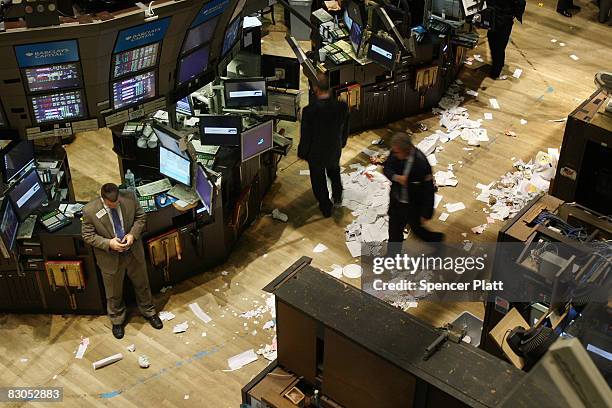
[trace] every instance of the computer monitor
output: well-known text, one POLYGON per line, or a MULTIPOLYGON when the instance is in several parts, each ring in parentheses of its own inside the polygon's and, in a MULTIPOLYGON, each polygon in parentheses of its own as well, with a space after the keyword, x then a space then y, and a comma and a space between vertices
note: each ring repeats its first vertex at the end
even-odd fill
POLYGON ((462 4, 460 0, 432 0, 431 5, 431 14, 440 18, 444 20, 453 20, 457 21, 463 19, 463 8, 462 4))
POLYGON ((195 27, 190 29, 187 33, 182 49, 181 54, 185 54, 192 50, 197 48, 211 41, 218 21, 218 16, 195 27))
POLYGON ((343 13, 343 20, 346 27, 349 31, 351 29, 353 21, 351 18, 347 8, 343 13))
POLYGON ((156 65, 159 51, 159 43, 156 43, 121 52, 113 56, 113 78, 116 78, 135 73, 152 67, 156 65))
POLYGON ((222 51, 222 56, 225 56, 236 43, 238 39, 239 34, 242 23, 242 18, 237 18, 229 24, 227 28, 225 33, 222 51))
POLYGON ((0 237, 3 241, 5 248, 9 251, 13 250, 19 226, 19 221, 12 204, 9 199, 3 199, 0 204, 1 213, 0 220, 0 237))
POLYGON ((188 159, 161 145, 159 148, 160 173, 161 173, 170 178, 187 186, 191 186, 191 161, 188 159))
POLYGON ((205 145, 228 146, 238 146, 240 143, 240 135, 242 127, 242 118, 238 115, 204 115, 199 117, 200 135, 201 143, 205 145))
POLYGON ((30 93, 56 90, 68 88, 77 88, 81 86, 81 75, 79 67, 76 63, 69 63, 67 64, 59 64, 43 67, 30 68, 24 69, 24 73, 28 90, 30 93))
POLYGON ((241 135, 241 158, 243 162, 273 148, 273 121, 271 120, 245 131, 241 135))
POLYGON ((26 140, 12 141, 7 148, 3 156, 2 169, 5 182, 9 182, 19 175, 31 165, 34 163, 34 153, 33 142, 26 140))
POLYGON ((113 107, 115 110, 136 104, 148 99, 154 98, 156 95, 156 76, 155 71, 150 71, 145 73, 117 81, 112 84, 113 98, 113 107))
POLYGON ((197 165, 196 173, 195 178, 195 189, 197 194, 201 201, 203 206, 208 213, 212 215, 212 203, 214 188, 205 171, 201 165, 197 165))
POLYGON ((176 112, 187 116, 192 116, 193 114, 190 99, 188 96, 176 102, 176 112))
POLYGON ((346 11, 349 17, 353 23, 357 23, 362 27, 364 24, 365 6, 359 2, 355 1, 349 1, 346 5, 346 11))
POLYGON ((181 58, 179 62, 178 83, 183 84, 195 78, 208 69, 209 46, 205 46, 181 58))
POLYGON ((362 29, 360 25, 355 22, 353 22, 353 23, 350 30, 350 40, 354 50, 356 54, 357 53, 359 52, 359 48, 361 44, 362 38, 362 29))
POLYGON ((262 76, 266 78, 274 77, 279 79, 273 80, 268 80, 266 85, 280 88, 293 89, 300 89, 300 64, 297 58, 293 58, 271 55, 262 55, 261 64, 261 68, 262 76))
POLYGON ((266 80, 262 78, 245 78, 243 79, 228 79, 224 81, 224 86, 225 106, 229 108, 260 106, 267 106, 266 80))
POLYGON ((29 97, 31 103, 34 119, 37 124, 66 121, 82 118, 86 116, 85 105, 83 100, 82 91, 77 90, 59 93, 40 95, 34 95, 29 97))
POLYGON ((49 199, 43 184, 39 177, 36 169, 32 169, 9 191, 8 196, 20 221, 24 220, 44 203, 49 199))
POLYGON ((155 133, 159 140, 161 146, 186 159, 190 159, 188 155, 185 151, 181 150, 179 142, 181 136, 177 134, 171 129, 167 127, 157 123, 152 127, 155 133))
POLYGON ((394 40, 390 38, 379 36, 371 36, 367 56, 370 59, 389 69, 393 69, 394 64, 397 54, 398 48, 394 40))

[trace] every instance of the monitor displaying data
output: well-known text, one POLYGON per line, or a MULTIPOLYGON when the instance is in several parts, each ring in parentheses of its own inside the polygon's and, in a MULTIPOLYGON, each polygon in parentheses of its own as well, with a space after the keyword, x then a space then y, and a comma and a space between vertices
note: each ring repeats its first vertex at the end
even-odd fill
POLYGON ((240 143, 240 136, 242 125, 242 118, 238 115, 204 115, 199 117, 200 133, 201 143, 205 145, 224 146, 238 146, 240 143))
POLYGON ((213 185, 208 178, 203 168, 199 164, 197 167, 195 179, 195 188, 196 192, 202 203, 204 207, 209 214, 212 214, 212 207, 213 189, 213 185))
POLYGON ((204 72, 208 67, 209 47, 203 47, 185 56, 180 59, 179 67, 178 80, 179 84, 185 83, 195 78, 204 72))
POLYGON ((36 123, 40 124, 52 122, 67 121, 83 118, 86 114, 81 90, 79 90, 50 94, 30 96, 33 114, 36 123))
POLYGON ((273 148, 273 121, 270 120, 242 133, 241 138, 241 152, 242 161, 245 161, 273 148))
POLYGON ((266 80, 262 78, 248 78, 246 79, 231 79, 224 81, 224 88, 225 104, 227 108, 240 107, 267 106, 266 80))
POLYGON ((34 163, 34 153, 33 142, 26 140, 14 141, 9 146, 2 159, 2 168, 5 182, 9 182, 29 167, 30 165, 34 163))
POLYGON ((2 203, 1 207, 2 209, 2 213, 0 221, 0 234, 5 246, 8 251, 12 250, 15 243, 16 238, 19 225, 19 221, 15 212, 12 204, 9 200, 5 199, 2 203))
POLYGON ((187 186, 191 186, 191 164, 190 160, 177 154, 169 149, 165 148, 164 146, 160 146, 159 151, 160 169, 160 173, 187 186))
POLYGON ((29 92, 38 92, 56 90, 68 88, 77 88, 81 86, 81 76, 79 66, 75 63, 69 63, 67 64, 60 64, 43 67, 31 68, 25 69, 24 72, 29 92))
POLYGON ((242 22, 242 18, 238 18, 229 24, 225 34, 222 51, 222 56, 226 55, 234 45, 237 42, 242 22))
POLYGON ((396 44, 393 39, 383 37, 375 36, 370 37, 370 43, 367 56, 374 61, 388 68, 392 68, 395 58, 397 52, 397 48, 396 44))
POLYGON ((185 39, 181 53, 181 54, 185 54, 192 50, 201 46, 211 41, 218 21, 218 16, 202 24, 189 30, 185 39))
POLYGON ((113 56, 113 77, 115 78, 134 73, 156 66, 159 48, 159 43, 156 43, 119 53, 113 56))
POLYGON ((190 105, 189 97, 186 97, 176 102, 176 112, 187 116, 191 116, 192 114, 191 103, 190 105))
POLYGON ((359 49, 362 39, 362 30, 360 25, 353 21, 350 31, 350 40, 353 47, 356 53, 360 50, 359 49))
POLYGON ((153 98, 156 96, 156 76, 154 70, 146 73, 114 82, 112 86, 113 90, 113 106, 115 110, 139 103, 145 100, 153 98))
POLYGON ((20 221, 22 221, 39 208, 44 203, 48 200, 48 197, 45 188, 38 175, 36 169, 31 169, 12 189, 8 194, 10 200, 20 221))
POLYGON ((188 154, 181 150, 178 137, 173 136, 171 130, 156 124, 153 129, 160 142, 160 145, 180 156, 188 159, 188 154))

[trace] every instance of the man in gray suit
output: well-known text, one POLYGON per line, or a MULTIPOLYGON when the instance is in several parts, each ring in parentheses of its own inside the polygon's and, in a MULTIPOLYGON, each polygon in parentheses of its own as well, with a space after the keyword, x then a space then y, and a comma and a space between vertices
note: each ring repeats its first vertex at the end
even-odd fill
POLYGON ((124 325, 126 317, 126 309, 123 297, 123 283, 126 272, 134 287, 138 306, 142 315, 146 318, 155 329, 161 329, 163 324, 155 310, 149 285, 144 250, 141 237, 146 225, 146 216, 134 194, 129 191, 119 191, 117 185, 110 183, 103 185, 101 189, 101 197, 90 202, 83 208, 82 233, 83 240, 93 247, 97 263, 102 273, 103 281, 106 293, 108 313, 112 323, 112 333, 118 340, 124 336, 124 325))

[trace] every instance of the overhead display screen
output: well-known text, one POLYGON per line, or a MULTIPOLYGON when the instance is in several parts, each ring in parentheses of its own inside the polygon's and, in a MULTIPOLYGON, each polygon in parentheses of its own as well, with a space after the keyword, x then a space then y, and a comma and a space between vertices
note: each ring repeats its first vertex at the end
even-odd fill
POLYGON ((123 30, 118 33, 116 44, 113 53, 119 53, 131 49, 140 47, 162 41, 168 29, 170 21, 170 17, 165 17, 167 18, 157 20, 144 24, 123 30))
POLYGON ((19 67, 24 68, 38 66, 75 62, 79 60, 78 44, 76 40, 61 41, 15 46, 15 51, 19 67))
POLYGON ((189 30, 187 36, 183 45, 182 54, 184 54, 198 47, 211 41, 213 35, 217 24, 218 18, 214 18, 196 27, 189 30))
POLYGON ((180 59, 178 79, 179 84, 182 84, 196 77, 205 71, 208 67, 209 47, 203 47, 180 59))
POLYGON ((64 89, 67 88, 76 88, 81 86, 81 76, 79 66, 75 63, 70 63, 66 64, 58 64, 44 67, 34 68, 29 68, 24 70, 25 75, 29 92, 37 92, 64 89))
POLYGON ((190 28, 193 28, 223 13, 229 4, 229 0, 213 0, 213 1, 206 3, 202 8, 192 23, 190 28))
POLYGON ((238 39, 238 36, 240 31, 240 27, 242 23, 242 18, 238 18, 230 23, 226 31, 223 44, 222 52, 222 56, 226 55, 229 51, 234 45, 238 39))
POLYGON ((114 109, 119 109, 131 105, 136 104, 156 96, 156 76, 154 70, 146 73, 127 78, 113 83, 113 105, 114 109))
POLYGON ((34 119, 37 124, 60 121, 67 121, 85 117, 85 107, 83 101, 82 92, 79 90, 43 95, 36 95, 30 97, 34 119))
POLYGON ((229 79, 224 81, 224 86, 225 106, 229 108, 256 106, 266 106, 268 101, 267 94, 267 88, 265 79, 261 78, 246 78, 244 79, 229 79))
POLYGON ((159 48, 159 43, 152 44, 119 53, 114 56, 113 71, 113 78, 121 77, 128 74, 132 74, 139 71, 150 68, 156 65, 159 48))

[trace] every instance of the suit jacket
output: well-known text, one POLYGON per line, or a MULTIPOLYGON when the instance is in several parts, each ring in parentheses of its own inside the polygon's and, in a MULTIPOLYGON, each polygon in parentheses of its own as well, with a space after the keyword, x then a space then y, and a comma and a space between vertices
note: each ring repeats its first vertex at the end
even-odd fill
POLYGON ((331 164, 337 164, 341 155, 342 148, 346 146, 348 135, 348 125, 349 113, 347 104, 331 97, 327 99, 318 99, 303 109, 301 120, 301 130, 300 141, 298 147, 298 157, 311 163, 324 165, 331 164))
MULTIPOLYGON (((115 237, 112 221, 104 208, 101 198, 97 198, 88 203, 83 209, 82 232, 82 237, 85 242, 93 247, 98 266, 105 273, 115 273, 118 268, 120 253, 110 250, 109 241, 115 237)), ((118 201, 119 200, 125 233, 133 234, 135 240, 131 248, 131 254, 140 262, 145 262, 144 248, 141 238, 146 226, 146 215, 134 193, 127 190, 120 190, 118 201)))
MULTIPOLYGON (((425 155, 419 150, 415 148, 415 155, 413 164, 410 172, 408 176, 408 198, 410 209, 426 219, 430 219, 433 215, 433 210, 435 190, 431 167, 425 155)), ((391 200, 398 201, 402 186, 400 183, 393 181, 393 175, 403 175, 406 163, 406 160, 401 160, 391 153, 384 164, 383 172, 388 179, 392 181, 391 192, 391 200)))

